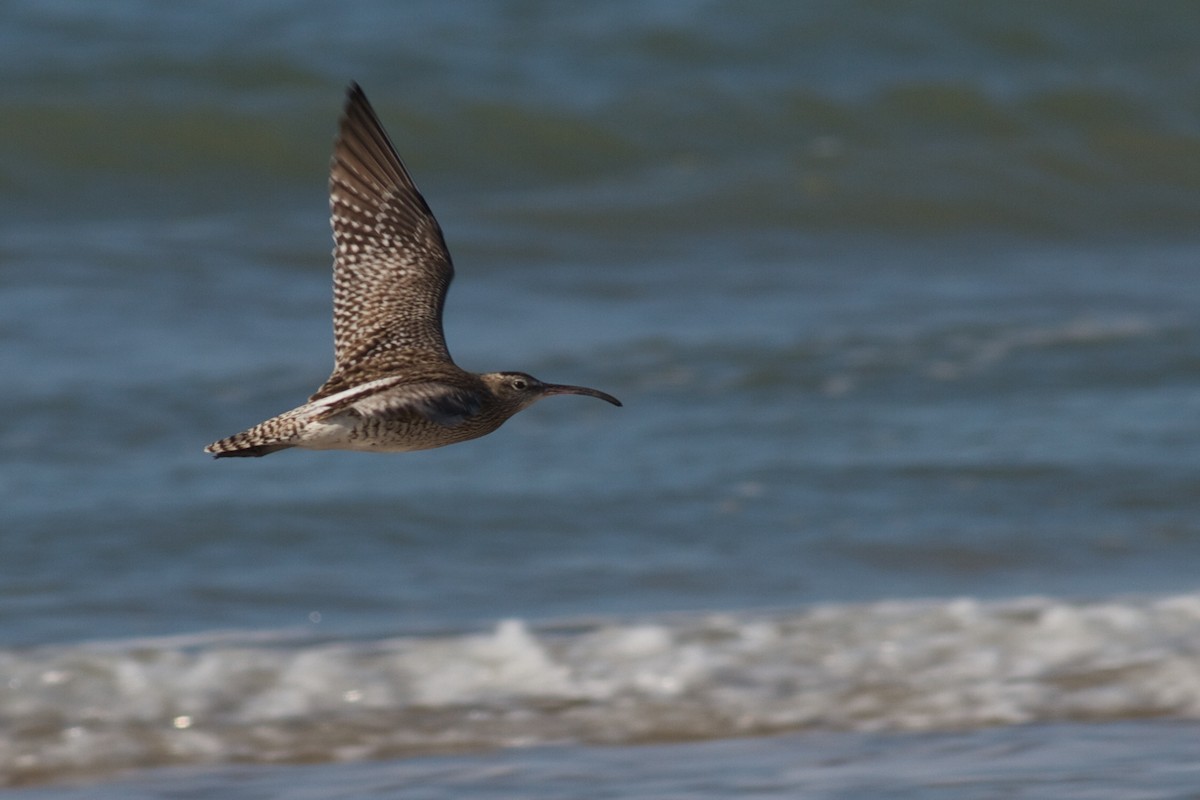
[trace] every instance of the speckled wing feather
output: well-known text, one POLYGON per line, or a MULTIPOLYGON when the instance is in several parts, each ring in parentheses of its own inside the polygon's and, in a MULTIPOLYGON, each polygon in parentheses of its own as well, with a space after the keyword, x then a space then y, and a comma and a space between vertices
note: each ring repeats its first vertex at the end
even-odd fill
POLYGON ((441 319, 445 296, 454 271, 439 225, 403 165, 362 90, 354 83, 350 88, 333 155, 330 182, 332 228, 334 236, 334 315, 335 367, 332 375, 310 399, 317 400, 374 378, 417 366, 452 363, 444 340, 441 319))
POLYGON ((313 420, 325 420, 347 412, 363 418, 371 417, 381 419, 407 416, 418 417, 445 427, 457 426, 480 411, 483 401, 479 387, 454 385, 434 380, 415 380, 408 374, 375 379, 310 403, 304 407, 313 420))

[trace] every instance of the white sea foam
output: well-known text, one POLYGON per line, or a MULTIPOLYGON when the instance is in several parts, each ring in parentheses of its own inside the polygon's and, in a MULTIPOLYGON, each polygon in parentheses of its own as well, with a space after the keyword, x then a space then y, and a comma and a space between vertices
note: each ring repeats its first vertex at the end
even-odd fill
POLYGON ((1200 594, 1081 602, 1028 598, 999 602, 960 600, 822 606, 789 612, 724 613, 535 627, 509 619, 488 632, 348 642, 278 641, 222 635, 0 651, 0 715, 7 733, 0 741, 0 779, 10 782, 147 765, 196 762, 360 759, 470 747, 492 747, 563 741, 614 742, 686 739, 817 728, 851 730, 947 730, 1032 722, 1163 717, 1200 719, 1200 594))

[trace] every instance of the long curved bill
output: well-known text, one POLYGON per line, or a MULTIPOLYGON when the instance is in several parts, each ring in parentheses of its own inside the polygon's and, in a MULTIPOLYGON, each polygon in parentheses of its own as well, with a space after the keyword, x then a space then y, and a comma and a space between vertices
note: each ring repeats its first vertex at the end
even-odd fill
POLYGON ((601 391, 592 388, 568 385, 554 384, 544 384, 543 395, 563 395, 567 394, 588 396, 597 398, 619 407, 623 405, 618 399, 611 395, 601 391))

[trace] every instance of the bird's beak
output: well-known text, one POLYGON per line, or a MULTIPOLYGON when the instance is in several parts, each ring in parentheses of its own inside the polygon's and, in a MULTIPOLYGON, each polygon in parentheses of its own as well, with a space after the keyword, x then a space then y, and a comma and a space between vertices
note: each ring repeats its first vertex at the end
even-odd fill
POLYGON ((544 384, 543 392, 543 396, 568 394, 575 395, 581 395, 593 397, 603 400, 615 406, 622 407, 622 403, 618 399, 611 395, 595 389, 584 387, 568 385, 552 384, 544 384))

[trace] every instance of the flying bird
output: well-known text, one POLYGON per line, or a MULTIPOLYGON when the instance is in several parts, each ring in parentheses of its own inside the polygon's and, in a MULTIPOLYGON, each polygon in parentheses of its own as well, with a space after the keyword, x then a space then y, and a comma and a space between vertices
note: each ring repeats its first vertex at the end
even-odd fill
POLYGON ((330 197, 333 247, 335 364, 332 374, 305 404, 205 447, 216 458, 262 456, 288 448, 396 452, 436 448, 484 436, 536 401, 552 395, 586 395, 620 406, 618 398, 596 389, 543 382, 524 372, 471 373, 454 364, 444 340, 442 318, 445 296, 455 271, 439 225, 411 178, 360 86, 350 85, 331 160, 330 197))

